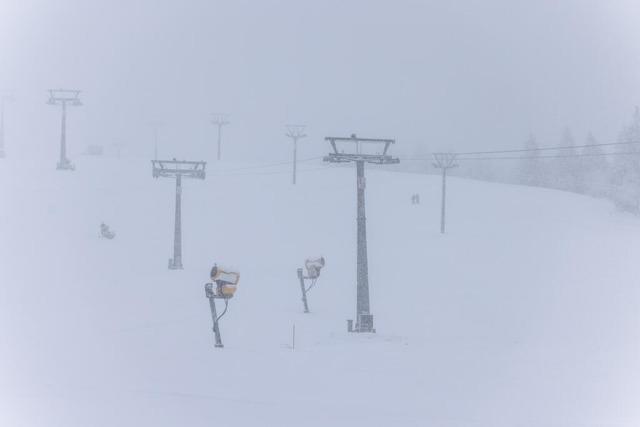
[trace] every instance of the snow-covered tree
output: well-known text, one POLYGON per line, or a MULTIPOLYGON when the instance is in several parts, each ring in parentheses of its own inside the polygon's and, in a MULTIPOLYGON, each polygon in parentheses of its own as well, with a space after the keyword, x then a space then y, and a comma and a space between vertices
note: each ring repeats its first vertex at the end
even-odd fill
POLYGON ((607 158, 603 155, 604 151, 602 147, 595 145, 598 143, 591 133, 589 133, 584 147, 581 152, 582 157, 579 160, 581 178, 581 183, 580 192, 597 197, 604 197, 608 195, 608 171, 609 167, 607 158))
POLYGON ((612 170, 610 178, 611 186, 611 197, 616 203, 621 208, 635 212, 640 214, 640 110, 637 106, 634 115, 630 125, 623 129, 618 141, 626 143, 616 148, 619 155, 613 156, 612 166, 612 170))
POLYGON ((555 154, 558 158, 549 159, 547 172, 546 176, 548 180, 548 186, 554 188, 566 191, 579 192, 582 186, 579 161, 573 137, 569 129, 565 129, 561 141, 558 146, 559 148, 555 154))
POLYGON ((526 141, 524 147, 527 150, 532 150, 523 153, 518 172, 518 182, 524 185, 537 186, 543 185, 543 176, 542 163, 539 157, 539 151, 535 151, 538 147, 537 141, 533 135, 530 135, 526 141))

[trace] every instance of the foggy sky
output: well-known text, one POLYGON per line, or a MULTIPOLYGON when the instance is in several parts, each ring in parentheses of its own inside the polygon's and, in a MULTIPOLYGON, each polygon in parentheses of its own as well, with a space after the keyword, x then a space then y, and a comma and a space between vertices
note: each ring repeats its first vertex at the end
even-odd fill
POLYGON ((212 112, 228 113, 232 124, 225 129, 224 156, 229 159, 278 160, 289 159, 289 142, 284 135, 285 123, 307 123, 309 136, 300 150, 301 157, 322 154, 328 150, 322 138, 329 134, 398 138, 397 152, 411 153, 418 144, 430 149, 487 149, 520 146, 529 133, 536 134, 541 144, 558 144, 564 127, 569 127, 579 143, 590 130, 602 143, 614 140, 640 98, 640 6, 634 1, 545 0, 527 1, 258 1, 162 1, 0 0, 0 88, 11 89, 16 100, 6 108, 7 153, 18 155, 33 153, 57 159, 60 110, 46 104, 47 89, 62 87, 83 89, 84 107, 69 109, 69 142, 72 159, 88 144, 125 144, 131 155, 150 157, 152 133, 148 122, 162 120, 160 156, 212 158, 216 131, 208 121, 212 112))

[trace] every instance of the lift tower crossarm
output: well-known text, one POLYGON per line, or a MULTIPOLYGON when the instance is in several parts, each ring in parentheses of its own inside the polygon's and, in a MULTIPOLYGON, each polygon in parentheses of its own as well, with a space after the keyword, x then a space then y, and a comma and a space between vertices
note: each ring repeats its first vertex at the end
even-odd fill
POLYGON ((359 154, 360 150, 359 148, 361 143, 365 143, 384 144, 383 150, 381 155, 385 156, 391 144, 395 144, 395 140, 391 139, 364 138, 359 138, 354 134, 350 137, 325 137, 325 141, 330 142, 335 154, 339 154, 339 151, 336 145, 336 142, 353 142, 356 146, 356 150, 359 154))

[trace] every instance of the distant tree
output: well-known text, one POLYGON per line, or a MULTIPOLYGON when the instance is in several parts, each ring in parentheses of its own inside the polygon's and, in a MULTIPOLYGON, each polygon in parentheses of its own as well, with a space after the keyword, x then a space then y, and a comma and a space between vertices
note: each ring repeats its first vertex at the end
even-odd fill
POLYGON ((550 160, 549 165, 549 170, 546 176, 550 179, 550 187, 566 191, 579 192, 582 186, 579 160, 577 156, 578 153, 575 147, 574 139, 569 129, 567 127, 564 131, 556 153, 558 157, 550 160))
POLYGON ((421 159, 414 161, 406 162, 402 169, 407 171, 423 173, 427 172, 431 172, 431 156, 428 147, 425 143, 421 142, 414 142, 410 147, 410 154, 411 158, 416 159, 421 159))
POLYGON ((579 189, 580 193, 588 194, 597 197, 603 197, 607 196, 609 192, 608 187, 608 172, 609 168, 608 161, 601 146, 596 146, 597 142, 593 135, 589 133, 584 147, 581 152, 582 157, 579 160, 579 168, 581 176, 581 185, 579 189))
POLYGON ((613 156, 610 179, 611 187, 611 192, 610 196, 619 207, 636 213, 640 213, 640 110, 637 106, 630 125, 624 128, 619 137, 619 141, 627 144, 617 147, 616 151, 621 154, 613 156))
POLYGON ((531 134, 525 142, 524 149, 533 151, 524 152, 520 161, 520 165, 518 171, 518 180, 520 184, 532 186, 539 186, 543 185, 543 175, 542 164, 539 151, 534 151, 539 148, 536 140, 534 136, 531 134))

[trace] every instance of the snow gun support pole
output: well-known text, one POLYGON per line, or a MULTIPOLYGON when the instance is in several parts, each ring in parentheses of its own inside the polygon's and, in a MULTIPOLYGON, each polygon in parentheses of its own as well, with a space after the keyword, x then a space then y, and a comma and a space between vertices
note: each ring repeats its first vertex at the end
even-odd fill
POLYGON ((205 179, 205 174, 206 162, 200 161, 178 161, 174 159, 172 160, 152 160, 152 175, 154 178, 163 177, 174 177, 176 180, 176 191, 174 237, 174 254, 173 258, 169 260, 168 268, 174 270, 183 268, 182 263, 182 253, 181 210, 182 177, 200 179, 205 179))
POLYGON ((215 299, 216 298, 212 296, 208 296, 210 305, 211 314, 213 322, 213 329, 215 340, 215 348, 223 348, 224 346, 222 343, 221 336, 219 328, 219 322, 218 324, 219 319, 217 313, 215 299))
POLYGON ((223 348, 219 326, 219 321, 227 313, 229 299, 233 298, 236 290, 239 279, 239 273, 223 270, 214 264, 210 274, 212 282, 205 284, 205 295, 209 300, 211 313, 213 324, 213 329, 215 340, 215 348, 223 348), (225 307, 222 313, 218 316, 215 299, 223 299, 225 307))
POLYGON ((440 228, 441 234, 445 234, 446 206, 446 182, 447 170, 458 166, 455 162, 457 156, 453 153, 434 153, 433 156, 435 160, 433 164, 434 167, 442 170, 442 180, 441 203, 441 221, 440 228))
POLYGON ((307 299, 307 291, 306 287, 302 268, 298 268, 297 270, 297 274, 299 279, 302 295, 302 299, 304 307, 304 313, 309 313, 309 311, 307 299))
POLYGON ((358 138, 354 134, 347 138, 335 137, 328 137, 324 139, 331 144, 333 151, 324 157, 324 161, 335 163, 343 163, 352 162, 356 163, 357 191, 357 306, 355 324, 353 328, 353 320, 348 320, 348 332, 375 332, 373 321, 373 316, 370 312, 367 249, 365 203, 365 193, 366 183, 364 171, 364 163, 381 164, 379 165, 399 163, 399 159, 386 154, 390 146, 396 142, 391 139, 380 139, 358 138), (352 143, 356 153, 348 153, 343 150, 338 150, 337 143, 352 143), (363 154, 363 144, 367 146, 383 147, 374 154, 363 154))

